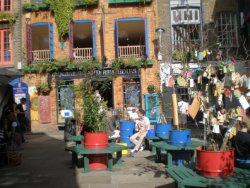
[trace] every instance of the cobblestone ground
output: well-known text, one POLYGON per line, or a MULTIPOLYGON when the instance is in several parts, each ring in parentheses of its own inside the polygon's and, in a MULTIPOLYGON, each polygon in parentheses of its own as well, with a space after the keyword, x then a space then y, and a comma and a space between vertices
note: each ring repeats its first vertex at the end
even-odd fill
POLYGON ((162 163, 155 163, 153 156, 149 151, 143 151, 138 153, 132 158, 124 156, 124 165, 115 167, 113 172, 105 171, 93 171, 83 174, 81 169, 75 169, 71 168, 71 154, 70 154, 64 150, 65 146, 63 131, 58 130, 57 126, 33 124, 32 127, 32 132, 25 135, 28 142, 22 145, 20 151, 22 154, 22 164, 18 166, 13 166, 7 165, 0 168, 0 187, 7 188, 13 187, 18 188, 44 188, 55 188, 59 187, 76 188, 123 188, 127 187, 136 188, 170 188, 174 187, 174 183, 172 179, 168 177, 162 163))

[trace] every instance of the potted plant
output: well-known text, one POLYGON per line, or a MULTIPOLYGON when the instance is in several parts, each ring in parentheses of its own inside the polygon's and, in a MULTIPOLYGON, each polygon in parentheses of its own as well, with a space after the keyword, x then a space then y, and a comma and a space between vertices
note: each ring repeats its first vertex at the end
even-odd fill
POLYGON ((196 147, 196 169, 198 173, 204 176, 211 177, 221 177, 232 176, 234 173, 234 150, 231 146, 230 142, 227 140, 229 140, 229 136, 230 135, 226 134, 222 144, 220 147, 213 138, 212 133, 208 131, 208 136, 207 134, 204 138, 204 139, 208 139, 203 142, 208 144, 202 146, 196 147))
MULTIPOLYGON (((100 95, 94 91, 91 85, 91 81, 85 81, 85 82, 83 90, 83 113, 84 131, 85 129, 84 136, 84 147, 90 149, 102 149, 108 147, 108 135, 106 131, 106 128, 108 124, 108 121, 106 117, 107 110, 108 110, 106 102, 101 99, 100 95)), ((90 163, 89 167, 93 170, 98 169, 103 169, 107 168, 107 155, 105 154, 96 154, 90 156, 90 163)))

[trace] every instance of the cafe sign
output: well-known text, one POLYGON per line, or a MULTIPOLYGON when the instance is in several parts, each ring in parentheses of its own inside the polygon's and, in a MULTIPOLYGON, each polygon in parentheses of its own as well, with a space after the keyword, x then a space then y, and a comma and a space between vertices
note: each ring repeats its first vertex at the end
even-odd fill
MULTIPOLYGON (((105 68, 107 69, 95 70, 93 71, 93 75, 99 77, 106 77, 113 74, 117 74, 118 76, 131 77, 139 77, 139 69, 133 68, 123 69, 119 69, 118 72, 115 72, 113 69, 109 68, 105 68)), ((56 74, 56 79, 69 79, 84 78, 84 73, 80 71, 62 71, 57 73, 56 74)))

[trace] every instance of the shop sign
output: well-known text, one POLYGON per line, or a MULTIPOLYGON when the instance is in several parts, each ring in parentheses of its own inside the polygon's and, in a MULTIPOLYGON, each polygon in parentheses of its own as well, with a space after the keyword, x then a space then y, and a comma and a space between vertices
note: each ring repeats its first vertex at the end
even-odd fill
POLYGON ((72 79, 81 78, 83 77, 83 73, 80 71, 63 71, 61 72, 57 72, 56 75, 56 79, 72 79))
MULTIPOLYGON (((84 76, 84 74, 80 71, 62 71, 64 72, 60 72, 56 73, 56 79, 70 79, 83 78, 84 76)), ((118 73, 116 73, 120 76, 125 76, 129 77, 134 76, 138 77, 139 75, 139 70, 135 68, 131 68, 127 69, 119 69, 118 73)), ((115 71, 113 69, 109 68, 108 69, 94 70, 93 73, 95 76, 100 77, 106 77, 110 75, 115 73, 115 71)))
MULTIPOLYGON (((119 69, 118 73, 116 73, 120 76, 139 76, 139 70, 135 68, 130 68, 132 69, 119 69)), ((111 75, 109 74, 113 74, 116 72, 112 69, 104 69, 100 70, 95 70, 94 72, 97 77, 105 77, 111 75)))

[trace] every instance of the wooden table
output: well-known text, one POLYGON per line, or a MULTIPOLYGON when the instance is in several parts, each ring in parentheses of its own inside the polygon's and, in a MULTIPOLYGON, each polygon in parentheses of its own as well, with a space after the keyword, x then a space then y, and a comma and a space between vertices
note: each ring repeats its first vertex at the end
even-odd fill
POLYGON ((167 143, 167 141, 161 141, 157 142, 153 142, 150 144, 152 147, 153 152, 155 149, 156 153, 156 156, 155 161, 157 162, 161 161, 161 153, 162 151, 166 151, 167 152, 167 156, 166 167, 168 166, 172 166, 173 159, 173 155, 179 152, 188 153, 189 153, 192 155, 191 159, 193 163, 195 160, 195 154, 194 156, 196 146, 201 145, 202 145, 202 142, 198 142, 192 141, 192 144, 190 145, 183 145, 185 146, 179 145, 172 145, 167 143))

